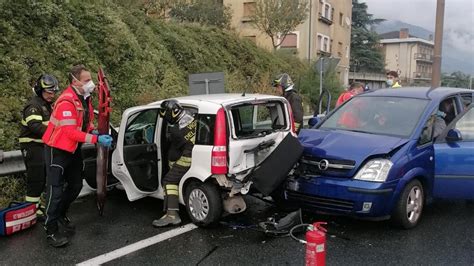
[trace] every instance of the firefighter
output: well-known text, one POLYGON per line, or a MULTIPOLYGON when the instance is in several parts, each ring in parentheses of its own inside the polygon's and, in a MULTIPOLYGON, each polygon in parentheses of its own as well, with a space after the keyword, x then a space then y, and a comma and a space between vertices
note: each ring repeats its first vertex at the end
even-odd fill
POLYGON ((51 246, 58 247, 64 246, 69 242, 68 238, 75 233, 75 226, 66 215, 70 205, 78 196, 82 187, 82 178, 81 174, 83 163, 81 155, 81 143, 98 143, 103 146, 110 147, 113 139, 108 135, 97 135, 89 133, 93 130, 93 121, 94 117, 90 94, 94 91, 95 87, 89 71, 82 65, 75 65, 70 72, 70 84, 57 99, 46 131, 42 138, 45 144, 45 155, 47 175, 47 199, 45 228, 48 242, 51 246))
POLYGON ((272 83, 272 87, 276 88, 278 93, 287 99, 292 109, 294 122, 295 120, 296 133, 300 133, 299 132, 303 125, 303 117, 304 113, 302 104, 302 100, 300 96, 294 88, 294 85, 290 76, 286 73, 284 73, 279 75, 274 79, 272 83))
POLYGON ((181 223, 179 212, 179 195, 178 191, 179 183, 181 179, 191 166, 191 161, 192 151, 195 142, 196 122, 191 114, 187 113, 177 100, 172 99, 164 101, 161 105, 160 116, 170 125, 169 129, 168 140, 170 144, 168 155, 171 167, 170 171, 166 174, 162 180, 162 186, 165 192, 164 201, 164 207, 165 215, 159 219, 152 222, 153 227, 163 227, 169 225, 176 225, 181 223))
POLYGON ((55 94, 59 91, 57 79, 53 76, 48 74, 43 74, 37 80, 33 88, 35 94, 27 103, 22 111, 21 130, 19 140, 20 146, 23 154, 27 175, 27 191, 25 201, 35 204, 37 208, 37 217, 41 220, 44 216, 44 207, 40 205, 40 198, 45 188, 46 178, 46 173, 44 157, 44 145, 41 138, 46 130, 50 116, 55 94))

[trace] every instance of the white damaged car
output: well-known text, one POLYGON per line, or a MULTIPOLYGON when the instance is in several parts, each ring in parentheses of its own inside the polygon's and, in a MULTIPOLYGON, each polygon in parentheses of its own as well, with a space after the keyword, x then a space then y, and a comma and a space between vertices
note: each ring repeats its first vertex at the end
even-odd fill
MULTIPOLYGON (((218 222, 223 213, 241 213, 247 208, 242 196, 252 190, 257 190, 267 196, 280 185, 299 158, 302 152, 302 148, 295 136, 295 130, 289 103, 283 97, 254 94, 212 94, 175 98, 197 121, 195 145, 193 149, 191 167, 181 180, 179 186, 180 203, 186 206, 186 210, 194 223, 201 226, 207 226, 218 222)), ((123 114, 118 134, 113 134, 116 144, 111 157, 111 173, 123 186, 130 202, 148 196, 163 199, 164 194, 161 184, 161 179, 169 170, 168 152, 169 144, 167 140, 168 125, 159 115, 160 100, 151 104, 129 108, 123 114)), ((84 178, 91 187, 95 188, 95 146, 83 146, 84 170, 84 178)))

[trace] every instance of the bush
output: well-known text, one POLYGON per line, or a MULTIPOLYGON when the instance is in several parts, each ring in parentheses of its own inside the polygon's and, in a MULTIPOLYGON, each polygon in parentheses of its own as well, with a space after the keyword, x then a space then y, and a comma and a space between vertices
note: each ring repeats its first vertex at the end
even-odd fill
MULTIPOLYGON (((0 1, 0 117, 0 150, 19 150, 18 139, 22 107, 32 94, 31 88, 33 83, 41 73, 49 73, 55 75, 60 82, 60 87, 65 88, 68 83, 67 78, 70 67, 81 62, 94 72, 99 66, 104 68, 112 87, 112 124, 118 125, 122 112, 129 107, 171 97, 186 95, 188 90, 187 77, 192 73, 215 71, 222 71, 226 73, 225 85, 228 91, 239 92, 273 92, 269 85, 272 77, 284 71, 296 76, 307 70, 307 66, 293 56, 273 54, 239 38, 236 33, 224 30, 219 27, 187 23, 168 22, 146 15, 140 4, 131 4, 130 0, 70 1, 52 0, 44 1, 23 0, 19 1, 0 1)), ((6 178, 1 180, 0 189, 5 200, 19 195, 23 196, 21 179, 6 178), (17 190, 16 194, 8 192, 17 190)))
POLYGON ((7 207, 10 202, 15 201, 20 201, 20 202, 24 201, 24 197, 26 194, 26 178, 22 175, 20 176, 16 176, 0 177, 0 209, 7 207))

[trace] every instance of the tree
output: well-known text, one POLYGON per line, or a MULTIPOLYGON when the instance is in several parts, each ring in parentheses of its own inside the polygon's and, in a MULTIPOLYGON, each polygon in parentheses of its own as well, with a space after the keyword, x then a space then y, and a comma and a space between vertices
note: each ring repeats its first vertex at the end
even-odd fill
POLYGON ((351 43, 351 52, 350 65, 351 71, 380 72, 384 71, 385 66, 383 56, 380 50, 379 39, 378 35, 375 31, 371 30, 371 26, 375 25, 385 20, 382 19, 374 19, 372 14, 367 13, 367 3, 359 3, 359 0, 352 0, 352 20, 351 43))
POLYGON ((266 34, 271 39, 274 50, 276 50, 282 43, 288 33, 295 30, 297 26, 303 23, 307 19, 309 10, 307 0, 256 0, 255 7, 253 14, 249 17, 255 27, 266 34))
POLYGON ((466 74, 459 71, 457 71, 450 74, 444 73, 443 72, 441 79, 441 86, 447 87, 464 88, 469 88, 471 76, 466 74))

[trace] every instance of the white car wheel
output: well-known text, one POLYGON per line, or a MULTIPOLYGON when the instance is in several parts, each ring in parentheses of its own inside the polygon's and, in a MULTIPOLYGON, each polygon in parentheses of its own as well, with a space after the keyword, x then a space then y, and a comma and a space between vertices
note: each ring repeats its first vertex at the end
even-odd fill
POLYGON ((199 182, 192 182, 187 185, 186 190, 185 197, 186 209, 191 219, 196 225, 204 227, 208 227, 217 224, 222 214, 222 200, 219 187, 214 184, 210 182, 203 183, 199 182))

